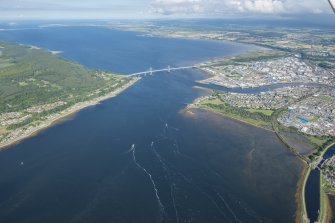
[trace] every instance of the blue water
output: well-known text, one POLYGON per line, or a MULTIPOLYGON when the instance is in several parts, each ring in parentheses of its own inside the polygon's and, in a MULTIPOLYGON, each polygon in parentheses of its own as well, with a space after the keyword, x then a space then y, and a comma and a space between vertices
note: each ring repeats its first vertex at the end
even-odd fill
MULTIPOLYGON (((331 206, 333 211, 334 209, 335 211, 335 198, 333 195, 329 197, 331 206)), ((335 222, 335 218, 333 216, 332 223, 334 223, 335 222)))
POLYGON ((307 211, 308 217, 311 220, 309 221, 315 223, 318 219, 320 207, 320 172, 317 170, 312 170, 308 179, 306 183, 305 196, 306 207, 307 211))
POLYGON ((192 41, 180 39, 151 38, 140 36, 134 33, 97 28, 77 27, 66 28, 51 28, 32 30, 24 30, 0 32, 0 38, 6 40, 27 44, 35 44, 45 49, 60 51, 64 51, 63 56, 92 68, 110 70, 124 74, 128 74, 138 72, 145 71, 149 68, 165 68, 169 65, 179 66, 184 65, 192 65, 198 62, 226 55, 236 54, 243 52, 247 49, 251 50, 256 47, 248 47, 246 46, 242 49, 239 44, 230 43, 228 44, 218 44, 218 42, 202 40, 196 41, 192 41))
MULTIPOLYGON (((305 196, 306 200, 306 207, 308 215, 308 216, 311 222, 316 222, 318 219, 320 207, 320 171, 318 170, 312 170, 306 184, 305 196)), ((335 155, 335 146, 330 147, 323 157, 324 160, 328 159, 335 155)), ((318 165, 321 166, 322 163, 318 165)))
MULTIPOLYGON (((59 124, 0 153, 0 222, 20 223, 101 222, 131 223, 172 222, 218 223, 227 222, 293 222, 296 208, 295 193, 301 167, 299 162, 272 133, 200 110, 195 110, 191 113, 182 113, 183 106, 206 93, 194 88, 195 82, 204 78, 202 72, 191 70, 169 73, 162 73, 145 78, 118 96, 95 106, 83 110, 70 119, 59 124), (134 153, 130 150, 135 144, 134 153)), ((94 27, 64 27, 33 30, 24 30, 0 32, 0 39, 35 45, 45 48, 64 52, 61 56, 84 64, 89 67, 114 71, 126 74, 145 70, 149 67, 158 68, 199 63, 209 59, 248 51, 253 48, 245 45, 222 42, 140 37, 136 33, 116 31, 94 27)))

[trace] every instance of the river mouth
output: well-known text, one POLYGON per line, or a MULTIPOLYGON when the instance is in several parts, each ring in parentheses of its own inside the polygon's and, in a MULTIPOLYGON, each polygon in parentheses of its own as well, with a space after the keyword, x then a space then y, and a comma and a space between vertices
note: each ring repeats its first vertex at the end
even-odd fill
MULTIPOLYGON (((302 165, 272 133, 202 110, 193 110, 191 116, 185 116, 178 111, 206 92, 194 88, 195 82, 205 78, 201 72, 192 70, 158 74, 143 79, 117 97, 81 111, 73 119, 59 124, 7 150, 0 152, 0 222, 192 222, 293 222, 296 209, 295 200, 295 191, 302 165)), ((132 73, 145 70, 150 66, 160 68, 169 65, 192 64, 216 57, 251 51, 246 45, 205 41, 138 37, 135 33, 122 32, 99 28, 85 27, 63 28, 20 31, 0 34, 0 38, 31 44, 64 52, 63 56, 91 67, 126 73, 132 73)))

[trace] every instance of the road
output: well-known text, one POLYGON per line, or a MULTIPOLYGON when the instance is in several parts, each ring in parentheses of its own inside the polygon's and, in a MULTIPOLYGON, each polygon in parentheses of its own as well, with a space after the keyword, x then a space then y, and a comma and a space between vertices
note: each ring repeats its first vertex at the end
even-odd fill
POLYGON ((169 66, 168 68, 160 69, 153 70, 151 67, 149 70, 141 72, 130 74, 127 76, 137 76, 146 75, 150 74, 148 75, 153 75, 154 73, 163 72, 170 72, 179 70, 183 70, 197 68, 197 66, 191 66, 177 67, 173 67, 173 68, 169 66))

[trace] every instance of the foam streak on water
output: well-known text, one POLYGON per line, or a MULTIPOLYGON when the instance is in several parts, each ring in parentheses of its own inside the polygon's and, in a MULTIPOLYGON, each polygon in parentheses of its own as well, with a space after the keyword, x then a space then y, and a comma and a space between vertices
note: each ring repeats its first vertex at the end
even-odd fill
POLYGON ((171 189, 171 195, 173 206, 175 213, 176 219, 176 223, 179 223, 179 218, 178 211, 176 205, 174 192, 175 188, 175 184, 172 185, 170 191, 171 189))
MULTIPOLYGON (((157 151, 154 146, 154 142, 152 142, 151 145, 151 149, 155 155, 157 159, 158 159, 162 166, 164 171, 169 175, 169 170, 163 159, 159 153, 157 151)), ((179 223, 179 219, 178 212, 176 206, 175 199, 173 191, 175 186, 173 183, 170 188, 170 192, 171 198, 173 204, 172 204, 175 214, 176 218, 176 222, 179 223)))
POLYGON ((161 201, 160 197, 159 196, 158 190, 156 186, 155 182, 151 174, 143 167, 139 164, 136 158, 136 146, 134 145, 132 145, 132 150, 133 160, 137 167, 144 171, 149 178, 152 184, 155 194, 156 199, 160 209, 160 211, 163 215, 165 211, 165 208, 161 201))
POLYGON ((236 221, 236 222, 240 222, 241 223, 241 221, 236 215, 232 209, 221 194, 217 192, 216 193, 220 199, 224 204, 229 211, 233 216, 236 221))

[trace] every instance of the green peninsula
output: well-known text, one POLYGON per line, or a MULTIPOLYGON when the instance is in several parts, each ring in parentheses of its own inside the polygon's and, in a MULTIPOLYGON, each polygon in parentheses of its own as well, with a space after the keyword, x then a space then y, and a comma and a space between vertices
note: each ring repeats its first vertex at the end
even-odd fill
POLYGON ((89 69, 81 65, 64 59, 56 55, 56 53, 33 46, 22 45, 0 41, 0 148, 1 148, 28 136, 43 128, 47 127, 55 121, 63 117, 73 113, 83 108, 97 103, 102 100, 112 97, 136 82, 137 79, 110 73, 105 71, 89 69))

